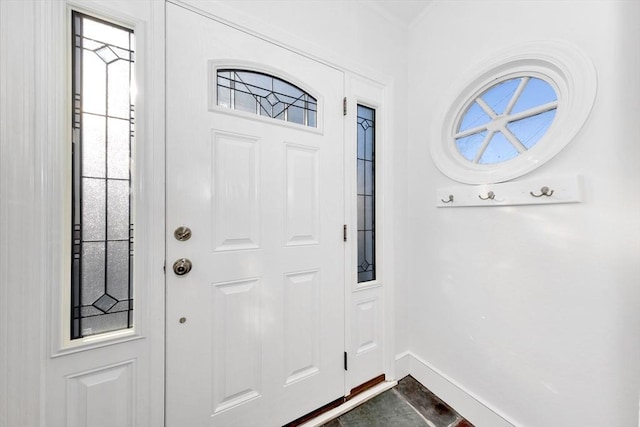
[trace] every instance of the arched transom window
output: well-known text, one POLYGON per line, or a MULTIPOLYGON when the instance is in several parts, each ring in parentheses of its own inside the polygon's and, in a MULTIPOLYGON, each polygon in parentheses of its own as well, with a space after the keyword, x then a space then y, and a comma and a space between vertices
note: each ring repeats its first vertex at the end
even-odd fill
POLYGON ((317 127, 317 99, 298 87, 277 77, 262 73, 253 71, 234 69, 218 69, 217 74, 217 105, 235 110, 247 112, 309 127, 317 127))

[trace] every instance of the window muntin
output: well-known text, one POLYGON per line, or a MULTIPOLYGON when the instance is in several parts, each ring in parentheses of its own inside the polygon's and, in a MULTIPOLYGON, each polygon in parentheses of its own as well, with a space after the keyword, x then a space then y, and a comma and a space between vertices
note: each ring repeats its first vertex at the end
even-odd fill
POLYGON ((242 111, 311 127, 317 127, 317 100, 306 92, 294 85, 276 77, 266 74, 252 71, 235 69, 218 69, 217 74, 217 105, 235 110, 242 111))
POLYGON ((359 104, 357 110, 357 225, 358 238, 357 249, 358 283, 372 281, 376 279, 375 195, 375 110, 359 104))
POLYGON ((77 12, 72 12, 72 94, 73 100, 72 123, 73 128, 72 153, 73 172, 72 187, 72 246, 70 335, 73 339, 133 327, 132 265, 133 261, 133 239, 131 177, 131 156, 134 139, 134 107, 132 103, 132 83, 134 59, 134 39, 132 30, 77 12))
POLYGON ((454 137, 457 150, 467 161, 478 164, 492 164, 504 162, 515 158, 522 153, 532 148, 545 134, 553 122, 558 104, 557 94, 551 85, 543 79, 531 76, 512 77, 493 84, 478 96, 472 98, 459 120, 454 137))

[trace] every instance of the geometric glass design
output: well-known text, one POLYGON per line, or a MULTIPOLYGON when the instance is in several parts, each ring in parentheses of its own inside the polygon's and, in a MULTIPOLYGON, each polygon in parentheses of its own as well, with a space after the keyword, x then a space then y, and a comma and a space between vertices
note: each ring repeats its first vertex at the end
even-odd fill
POLYGON ((530 149, 540 140, 550 127, 555 117, 558 101, 556 92, 548 82, 536 77, 524 76, 497 82, 471 101, 456 125, 454 136, 457 150, 468 161, 478 164, 495 164, 510 160, 530 149))
POLYGON ((236 110, 252 113, 258 115, 311 127, 317 127, 317 100, 306 92, 294 85, 271 75, 252 71, 243 70, 219 69, 217 73, 217 105, 236 110))
POLYGON ((358 258, 358 283, 376 280, 375 223, 375 110, 366 106, 358 105, 357 110, 357 214, 358 218, 357 222, 358 242, 357 248, 358 258))
POLYGON ((97 300, 93 303, 93 306, 97 308, 103 312, 104 313, 108 313, 110 309, 114 307, 117 303, 119 301, 107 294, 104 294, 97 300))
POLYGON ((132 84, 134 60, 133 30, 73 11, 72 17, 72 211, 71 305, 70 322, 71 339, 132 327, 133 323, 132 271, 133 246, 131 156, 134 139, 134 108, 132 98, 132 84))

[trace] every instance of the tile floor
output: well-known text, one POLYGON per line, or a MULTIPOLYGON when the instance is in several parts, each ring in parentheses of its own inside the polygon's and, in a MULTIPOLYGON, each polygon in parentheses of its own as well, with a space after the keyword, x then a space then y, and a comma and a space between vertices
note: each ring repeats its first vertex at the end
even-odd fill
POLYGON ((456 412, 412 377, 408 376, 399 381, 397 386, 377 396, 348 412, 324 425, 323 427, 417 427, 473 427, 473 425, 463 418, 456 412))

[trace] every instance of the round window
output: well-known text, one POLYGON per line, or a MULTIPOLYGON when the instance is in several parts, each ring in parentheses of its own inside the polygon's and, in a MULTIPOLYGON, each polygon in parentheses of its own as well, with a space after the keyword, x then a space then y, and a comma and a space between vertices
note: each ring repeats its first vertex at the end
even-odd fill
POLYGON ((545 80, 531 76, 508 78, 492 85, 470 100, 455 126, 454 136, 456 149, 467 161, 478 164, 494 164, 510 160, 532 148, 547 131, 552 124, 556 114, 558 99, 555 89, 545 80))
POLYGON ((471 67, 458 83, 451 85, 439 102, 450 107, 435 110, 430 144, 431 154, 435 164, 445 175, 457 181, 472 184, 486 184, 506 181, 523 175, 542 165, 561 151, 573 138, 584 124, 592 108, 596 93, 597 83, 595 69, 589 59, 575 47, 562 42, 542 41, 517 46, 502 52, 494 53, 488 62, 471 67))

